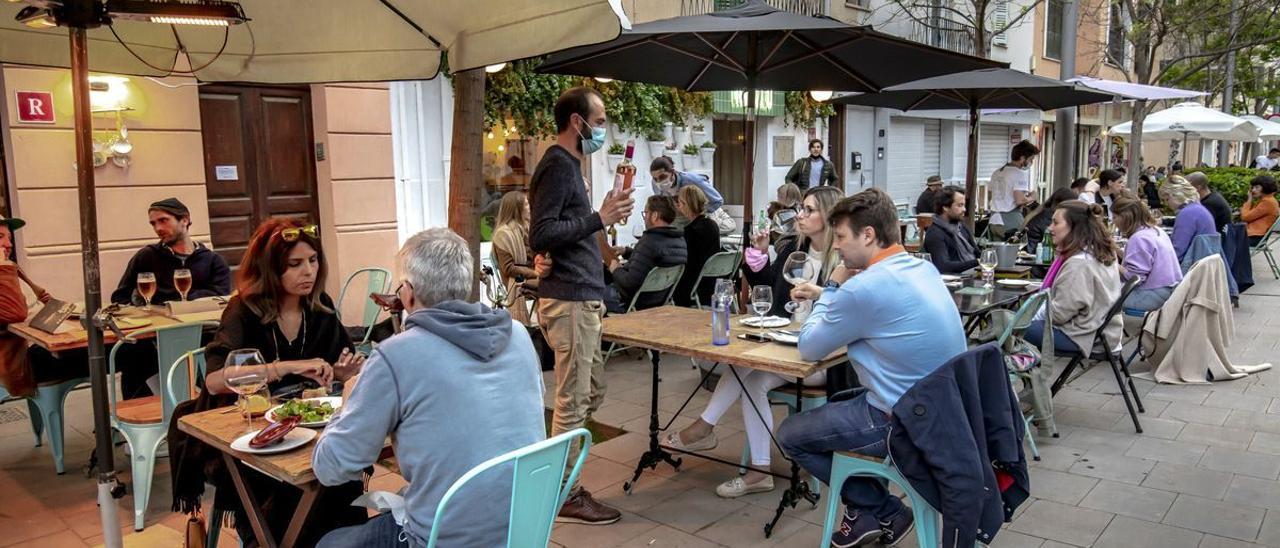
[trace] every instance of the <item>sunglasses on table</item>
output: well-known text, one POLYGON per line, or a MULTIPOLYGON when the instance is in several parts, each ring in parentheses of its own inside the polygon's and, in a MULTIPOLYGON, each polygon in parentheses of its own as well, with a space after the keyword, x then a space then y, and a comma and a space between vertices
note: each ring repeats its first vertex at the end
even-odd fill
POLYGON ((317 225, 312 224, 302 227, 285 228, 278 232, 282 240, 288 242, 296 242, 300 237, 304 233, 312 238, 319 238, 319 230, 317 225))

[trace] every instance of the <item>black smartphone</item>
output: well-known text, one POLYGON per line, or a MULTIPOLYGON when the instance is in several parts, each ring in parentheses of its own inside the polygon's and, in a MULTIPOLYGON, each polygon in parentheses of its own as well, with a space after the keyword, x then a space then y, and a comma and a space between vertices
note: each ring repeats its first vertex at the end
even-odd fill
POLYGON ((738 338, 757 342, 772 342, 772 338, 765 334, 754 331, 740 334, 739 333, 738 338))

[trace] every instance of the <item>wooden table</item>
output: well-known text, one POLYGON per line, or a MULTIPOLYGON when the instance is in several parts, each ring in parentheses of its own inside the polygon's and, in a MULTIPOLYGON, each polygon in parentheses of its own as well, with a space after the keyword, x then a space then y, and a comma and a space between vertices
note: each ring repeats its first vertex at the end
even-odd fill
MULTIPOLYGON (((265 455, 244 453, 231 449, 231 443, 246 433, 246 422, 242 414, 228 407, 188 415, 179 419, 179 429, 219 451, 234 483, 241 502, 247 513, 259 545, 267 547, 293 547, 322 488, 315 475, 311 465, 316 442, 311 442, 300 448, 276 454, 265 455), (256 497, 245 480, 245 464, 274 479, 300 489, 303 494, 285 533, 278 544, 269 528, 256 497)), ((265 427, 269 422, 260 418, 253 421, 255 428, 265 427)), ((383 448, 384 455, 389 454, 390 445, 388 441, 383 448)))
MULTIPOLYGON (((710 314, 706 311, 681 307, 665 306, 604 318, 602 338, 606 341, 650 350, 652 366, 649 448, 641 457, 631 480, 623 484, 628 495, 645 469, 656 469, 659 464, 665 462, 678 469, 682 461, 673 457, 672 451, 739 467, 739 463, 664 446, 659 442, 659 433, 671 425, 659 428, 658 395, 660 353, 669 353, 722 364, 769 372, 795 379, 798 412, 802 401, 803 379, 817 372, 848 361, 843 348, 816 362, 802 360, 796 347, 773 342, 763 343, 739 339, 739 335, 760 330, 743 326, 737 321, 743 316, 732 316, 730 326, 729 345, 717 346, 711 343, 710 314)), ((784 492, 774 517, 763 529, 768 538, 785 508, 796 506, 801 499, 817 504, 817 493, 810 492, 807 482, 800 481, 799 466, 793 459, 792 463, 790 476, 778 476, 790 480, 790 487, 784 492)), ((683 406, 672 416, 672 421, 683 410, 683 406)), ((777 476, 771 470, 755 470, 777 476)))
MULTIPOLYGON (((7 326, 9 331, 53 353, 63 351, 87 348, 88 344, 87 340, 88 334, 80 318, 64 320, 57 333, 52 334, 33 327, 26 321, 7 326)), ((124 316, 131 319, 148 319, 152 322, 148 325, 122 331, 126 333, 137 330, 174 325, 187 321, 219 319, 208 314, 194 314, 185 316, 173 317, 163 314, 164 308, 156 306, 149 312, 124 316)), ((104 346, 116 343, 116 334, 106 329, 103 333, 104 346)), ((143 334, 138 339, 154 338, 154 334, 143 334)))

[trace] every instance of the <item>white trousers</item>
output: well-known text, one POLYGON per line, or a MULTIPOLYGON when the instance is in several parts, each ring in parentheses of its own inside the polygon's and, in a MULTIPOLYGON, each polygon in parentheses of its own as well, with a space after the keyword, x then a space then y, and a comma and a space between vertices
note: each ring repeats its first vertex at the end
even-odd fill
MULTIPOLYGON (((745 368, 733 367, 741 381, 741 385, 731 371, 724 371, 706 408, 701 416, 702 420, 714 426, 735 401, 740 401, 751 458, 751 465, 759 467, 767 467, 771 461, 770 441, 773 428, 773 415, 768 404, 768 391, 787 384, 792 379, 773 373, 745 368)), ((820 386, 826 384, 826 371, 822 370, 804 379, 804 386, 820 386)))

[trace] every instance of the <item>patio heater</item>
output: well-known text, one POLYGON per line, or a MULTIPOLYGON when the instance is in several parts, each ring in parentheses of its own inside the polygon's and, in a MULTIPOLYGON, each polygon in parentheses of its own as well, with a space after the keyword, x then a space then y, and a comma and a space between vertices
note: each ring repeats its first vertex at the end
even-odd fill
MULTIPOLYGON (((101 296, 92 137, 92 125, 89 98, 87 29, 109 26, 117 19, 173 25, 228 26, 249 21, 238 3, 217 0, 37 0, 18 0, 29 4, 17 13, 16 20, 27 26, 38 29, 66 27, 69 35, 79 207, 86 312, 99 310, 101 303, 101 296)), ((86 316, 84 320, 88 334, 88 352, 94 419, 98 481, 97 497, 106 548, 119 548, 122 544, 114 499, 123 495, 115 476, 109 420, 102 329, 86 316)))

